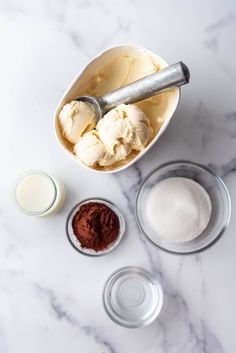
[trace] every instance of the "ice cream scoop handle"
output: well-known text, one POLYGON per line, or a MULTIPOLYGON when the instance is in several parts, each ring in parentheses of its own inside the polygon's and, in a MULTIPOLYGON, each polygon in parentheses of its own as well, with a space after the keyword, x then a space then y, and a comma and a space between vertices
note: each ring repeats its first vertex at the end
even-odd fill
POLYGON ((189 82, 190 74, 189 70, 186 65, 180 62, 162 69, 157 72, 136 81, 128 85, 113 91, 99 98, 99 103, 102 110, 105 114, 105 112, 114 108, 118 105, 122 103, 127 103, 125 104, 133 103, 148 98, 165 89, 176 86, 180 86, 185 84, 189 82))

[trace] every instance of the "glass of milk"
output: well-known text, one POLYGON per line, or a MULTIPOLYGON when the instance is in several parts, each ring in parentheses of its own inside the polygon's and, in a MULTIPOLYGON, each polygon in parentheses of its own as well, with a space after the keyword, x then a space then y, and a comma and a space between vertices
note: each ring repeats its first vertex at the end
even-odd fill
POLYGON ((40 170, 30 170, 25 172, 19 176, 16 182, 14 193, 16 204, 19 210, 26 214, 39 217, 43 217, 51 215, 58 211, 62 206, 64 202, 65 196, 64 188, 62 184, 53 176, 40 170))

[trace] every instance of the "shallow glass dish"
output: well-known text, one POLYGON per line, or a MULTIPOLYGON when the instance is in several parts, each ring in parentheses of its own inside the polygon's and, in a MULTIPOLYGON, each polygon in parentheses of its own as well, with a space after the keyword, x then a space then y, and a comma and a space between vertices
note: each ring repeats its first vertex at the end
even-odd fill
POLYGON ((128 266, 119 269, 110 275, 104 286, 103 299, 104 308, 108 316, 116 323, 122 326, 130 328, 136 328, 146 326, 155 320, 159 314, 161 310, 163 302, 163 292, 161 286, 152 273, 142 268, 134 266, 128 266))
POLYGON ((98 256, 105 255, 109 253, 115 249, 120 243, 125 233, 126 228, 124 216, 122 214, 119 208, 114 204, 112 202, 102 198, 90 198, 82 201, 75 206, 73 208, 70 212, 67 218, 66 225, 66 231, 67 237, 71 245, 79 252, 84 255, 91 256, 98 256), (118 217, 120 225, 120 229, 119 234, 116 240, 112 243, 104 250, 96 251, 92 249, 87 248, 83 248, 80 243, 78 238, 75 236, 72 225, 72 221, 74 216, 82 205, 89 203, 89 202, 102 203, 108 207, 113 210, 118 217))
POLYGON ((188 161, 173 161, 162 165, 150 173, 143 181, 137 194, 136 203, 136 217, 138 225, 145 236, 155 245, 162 250, 169 253, 182 255, 198 253, 208 248, 214 244, 219 240, 229 223, 231 211, 231 206, 230 197, 226 187, 221 178, 217 176, 209 169, 202 165, 188 161), (155 232, 149 223, 146 213, 146 205, 150 190, 160 181, 172 177, 183 177, 191 179, 200 184, 207 192, 211 200, 212 208, 211 216, 207 226, 200 235, 193 240, 179 243, 171 242, 165 239, 155 232))

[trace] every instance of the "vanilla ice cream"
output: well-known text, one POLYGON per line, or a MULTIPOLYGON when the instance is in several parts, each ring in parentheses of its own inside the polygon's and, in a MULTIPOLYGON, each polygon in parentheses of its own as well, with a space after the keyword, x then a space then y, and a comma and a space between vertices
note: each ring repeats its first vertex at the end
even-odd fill
POLYGON ((56 132, 60 142, 69 153, 73 155, 85 165, 100 171, 112 171, 123 169, 125 165, 129 165, 140 156, 144 154, 144 150, 149 148, 158 138, 167 126, 178 103, 179 97, 179 88, 173 88, 149 98, 131 105, 121 105, 106 114, 96 126, 90 106, 85 107, 91 112, 91 119, 87 118, 87 114, 82 117, 81 110, 85 109, 84 103, 72 102, 62 108, 63 102, 69 102, 75 97, 86 95, 100 97, 107 93, 124 86, 168 66, 163 59, 149 51, 136 46, 120 46, 109 49, 94 59, 87 65, 73 84, 60 105, 57 115, 56 132), (74 103, 77 109, 74 114, 74 103), (82 104, 79 109, 78 104, 82 104))
POLYGON ((90 105, 84 102, 80 101, 73 101, 65 105, 64 105, 59 115, 59 121, 60 127, 62 134, 67 140, 73 144, 77 143, 79 139, 85 131, 89 131, 93 129, 96 125, 96 121, 95 112, 90 105))
POLYGON ((110 154, 114 155, 118 154, 119 156, 121 149, 118 147, 122 146, 122 156, 117 157, 117 161, 123 159, 130 153, 132 149, 137 150, 142 150, 147 144, 150 140, 153 132, 150 124, 149 120, 141 109, 134 105, 129 105, 121 104, 107 113, 97 124, 97 130, 99 134, 101 140, 105 145, 110 154))
POLYGON ((98 133, 94 130, 84 134, 75 145, 74 150, 75 154, 80 161, 86 165, 90 167, 94 167, 98 165, 101 166, 107 166, 112 164, 116 161, 114 157, 109 153, 104 145, 99 138, 98 133))
POLYGON ((108 166, 113 164, 118 161, 124 160, 130 154, 132 150, 141 150, 146 146, 152 136, 152 130, 148 119, 142 111, 142 110, 133 105, 128 105, 122 104, 110 111, 101 119, 97 125, 96 129, 84 134, 75 146, 75 154, 82 162, 88 166, 108 166))

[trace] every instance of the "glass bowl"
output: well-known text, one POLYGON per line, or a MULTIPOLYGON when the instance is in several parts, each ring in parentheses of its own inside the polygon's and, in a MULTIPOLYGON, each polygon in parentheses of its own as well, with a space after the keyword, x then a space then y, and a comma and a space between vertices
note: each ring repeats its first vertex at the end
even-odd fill
POLYGON ((116 323, 122 326, 130 328, 136 328, 146 326, 155 320, 159 314, 161 310, 163 302, 163 292, 161 286, 152 273, 142 268, 134 266, 127 266, 119 269, 110 275, 105 284, 103 292, 103 300, 104 308, 108 316, 116 323))
POLYGON ((73 207, 69 214, 67 218, 66 225, 66 231, 67 237, 70 243, 73 247, 75 249, 79 252, 84 255, 91 256, 98 256, 105 255, 109 253, 115 249, 120 243, 125 233, 126 228, 124 216, 122 214, 120 210, 116 205, 109 201, 105 199, 101 198, 90 198, 82 201, 73 207), (120 225, 120 229, 119 234, 115 241, 113 243, 109 244, 107 248, 103 250, 97 251, 87 248, 83 248, 80 243, 78 238, 75 236, 72 225, 72 221, 74 216, 80 208, 83 205, 90 202, 102 203, 114 211, 114 212, 118 217, 120 225))
POLYGON ((136 216, 137 222, 143 234, 156 246, 162 250, 169 253, 182 255, 198 253, 208 248, 214 244, 219 240, 229 223, 231 211, 231 206, 230 197, 226 187, 221 178, 217 176, 209 169, 202 165, 188 161, 173 161, 162 165, 151 172, 143 181, 137 194, 136 203, 136 216), (156 185, 159 181, 172 177, 185 177, 193 180, 200 184, 207 192, 210 198, 212 206, 211 216, 207 226, 199 236, 192 240, 179 243, 172 242, 165 239, 155 232, 149 223, 146 214, 146 209, 147 199, 151 188, 156 185))

